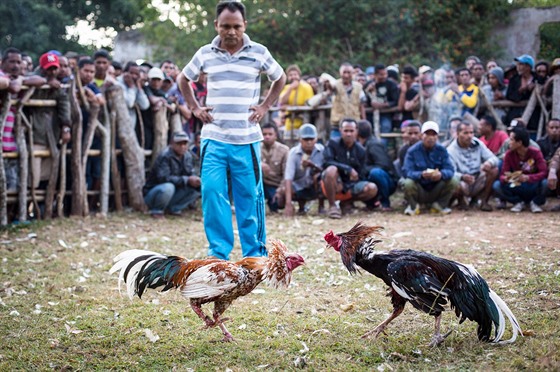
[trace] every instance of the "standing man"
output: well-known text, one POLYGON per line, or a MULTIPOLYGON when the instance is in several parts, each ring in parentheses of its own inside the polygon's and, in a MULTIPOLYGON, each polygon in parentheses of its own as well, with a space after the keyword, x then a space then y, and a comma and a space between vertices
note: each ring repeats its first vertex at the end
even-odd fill
POLYGON ((331 129, 330 138, 337 140, 341 138, 341 133, 339 125, 342 119, 350 118, 356 121, 361 119, 365 119, 365 109, 363 103, 365 99, 365 94, 362 87, 359 83, 352 80, 353 66, 346 62, 341 65, 339 70, 340 78, 336 82, 334 86, 330 86, 327 90, 328 94, 335 95, 332 99, 332 105, 330 117, 331 125, 331 129))
POLYGON ((234 244, 231 207, 228 195, 227 171, 231 173, 231 184, 243 256, 267 256, 262 174, 260 163, 260 142, 263 137, 258 123, 276 100, 286 81, 286 77, 282 68, 263 45, 251 41, 245 33, 247 22, 245 18, 245 7, 241 2, 228 1, 218 3, 214 25, 218 36, 209 44, 200 48, 179 76, 177 81, 189 108, 204 124, 201 132, 202 144, 201 157, 202 203, 205 230, 209 245, 208 255, 227 260, 234 244), (202 73, 207 73, 207 106, 199 106, 189 81, 197 81, 202 73), (268 94, 262 103, 257 103, 260 96, 260 72, 265 72, 272 84, 268 94))

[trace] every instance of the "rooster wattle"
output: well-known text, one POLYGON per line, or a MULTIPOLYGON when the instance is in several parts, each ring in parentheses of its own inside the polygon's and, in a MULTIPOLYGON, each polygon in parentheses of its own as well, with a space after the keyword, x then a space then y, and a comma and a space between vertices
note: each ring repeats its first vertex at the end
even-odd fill
POLYGON ((179 288, 182 295, 190 300, 190 304, 195 313, 203 320, 207 327, 219 326, 223 333, 225 341, 232 341, 233 337, 222 323, 228 319, 220 317, 236 298, 246 295, 253 291, 259 283, 266 279, 275 289, 281 286, 287 287, 290 283, 292 271, 299 266, 304 264, 304 258, 298 254, 288 252, 283 242, 277 240, 270 243, 269 257, 247 257, 235 263, 217 259, 188 260, 177 256, 168 256, 153 252, 142 250, 129 250, 123 252, 114 258, 115 264, 110 270, 111 274, 120 270, 119 281, 119 291, 122 280, 126 283, 127 292, 131 300, 136 294, 140 299, 146 288, 162 288, 162 292, 175 288, 179 288), (213 318, 208 317, 202 309, 201 305, 214 302, 213 318))
POLYGON ((378 336, 392 320, 401 314, 407 302, 411 303, 413 307, 435 317, 435 332, 430 345, 434 346, 440 344, 449 333, 441 336, 440 329, 441 315, 448 301, 461 323, 467 319, 478 323, 478 339, 484 341, 498 343, 510 343, 516 340, 518 333, 523 333, 515 317, 504 301, 488 287, 487 283, 473 267, 439 257, 423 252, 410 250, 375 251, 375 245, 380 242, 372 237, 383 229, 379 226, 366 226, 359 222, 346 233, 335 234, 331 231, 326 234, 324 238, 330 246, 340 253, 343 264, 352 275, 357 272, 357 266, 378 277, 389 287, 389 293, 393 307, 393 312, 389 317, 375 328, 361 337, 367 337, 371 335, 378 336), (512 325, 512 336, 510 340, 501 341, 506 325, 504 314, 512 325), (496 329, 492 338, 492 328, 496 329))

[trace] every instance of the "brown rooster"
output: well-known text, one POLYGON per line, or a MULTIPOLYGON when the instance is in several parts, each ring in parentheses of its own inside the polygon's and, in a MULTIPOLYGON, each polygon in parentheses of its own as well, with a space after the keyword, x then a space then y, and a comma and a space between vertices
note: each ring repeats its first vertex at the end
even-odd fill
POLYGON ((253 291, 262 280, 267 280, 272 287, 288 286, 291 280, 291 274, 293 270, 304 263, 303 257, 298 254, 288 252, 283 242, 278 240, 272 241, 268 257, 247 257, 235 263, 217 259, 188 260, 177 256, 168 256, 153 252, 141 250, 129 250, 121 253, 113 260, 117 263, 109 270, 111 274, 120 270, 119 281, 119 291, 122 280, 126 283, 127 292, 131 300, 136 294, 140 299, 146 288, 156 289, 162 287, 162 292, 175 288, 180 288, 181 294, 190 300, 190 304, 195 313, 204 321, 206 328, 219 326, 223 333, 225 341, 233 341, 233 337, 227 330, 223 323, 228 318, 221 318, 224 312, 236 298, 246 295, 253 291), (201 305, 214 302, 213 318, 208 317, 202 309, 201 305))
POLYGON ((497 343, 510 343, 515 341, 518 333, 522 333, 518 322, 506 303, 494 292, 489 288, 487 283, 473 267, 432 255, 421 251, 407 250, 375 251, 375 245, 381 241, 371 238, 383 228, 379 226, 367 226, 359 222, 346 233, 335 234, 331 231, 325 235, 325 239, 330 246, 340 253, 342 261, 349 272, 353 274, 357 272, 357 266, 380 278, 389 288, 389 293, 393 307, 393 313, 374 329, 362 337, 367 337, 373 334, 376 337, 385 330, 388 324, 402 313, 407 302, 417 309, 435 317, 435 332, 430 345, 435 346, 441 343, 450 334, 440 335, 441 315, 448 302, 461 323, 467 319, 478 323, 478 336, 479 340, 497 343), (512 336, 509 340, 501 341, 506 325, 504 314, 508 318, 512 328, 512 336), (494 327, 494 336, 491 335, 494 327))

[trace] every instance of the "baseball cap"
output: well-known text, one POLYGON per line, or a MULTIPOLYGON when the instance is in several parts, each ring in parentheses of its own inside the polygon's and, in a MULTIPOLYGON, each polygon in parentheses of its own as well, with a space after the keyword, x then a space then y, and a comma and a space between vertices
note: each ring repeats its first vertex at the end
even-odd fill
POLYGON ((317 137, 317 131, 315 126, 311 124, 307 123, 302 125, 299 129, 299 134, 300 138, 305 139, 309 139, 313 138, 313 139, 317 137))
POLYGON ((436 122, 432 121, 427 121, 422 125, 421 132, 423 133, 428 132, 426 131, 432 130, 436 132, 437 133, 439 133, 439 126, 436 122))
POLYGON ((365 71, 366 75, 370 75, 375 73, 374 72, 375 70, 373 66, 368 66, 365 71))
POLYGON ((159 68, 158 67, 154 67, 150 69, 148 73, 148 78, 151 79, 157 79, 164 80, 164 75, 163 71, 159 68))
POLYGON ((175 133, 174 131, 172 138, 174 143, 183 142, 187 142, 189 141, 189 137, 187 133, 183 131, 176 131, 175 133))
POLYGON ((514 61, 529 65, 533 70, 534 66, 534 58, 527 54, 525 54, 518 57, 514 58, 514 61))
POLYGON ((40 57, 39 63, 42 69, 46 70, 49 68, 54 66, 58 68, 60 67, 59 63, 59 59, 57 55, 52 53, 47 52, 40 57))
POLYGON ((432 71, 432 68, 430 66, 424 65, 420 67, 418 71, 419 71, 419 74, 423 74, 429 71, 432 71))
POLYGON ((555 58, 551 64, 551 70, 553 71, 559 68, 560 68, 560 58, 556 58, 556 60, 555 58))

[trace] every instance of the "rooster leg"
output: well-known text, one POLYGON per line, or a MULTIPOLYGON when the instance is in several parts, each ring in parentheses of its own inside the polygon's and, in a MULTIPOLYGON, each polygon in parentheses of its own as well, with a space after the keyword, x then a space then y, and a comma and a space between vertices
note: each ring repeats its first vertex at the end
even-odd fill
POLYGON ((200 304, 197 303, 193 301, 190 302, 191 307, 196 314, 202 319, 205 324, 205 328, 210 328, 215 326, 216 324, 211 318, 204 313, 200 305, 200 304))
POLYGON ((224 335, 223 342, 229 342, 234 341, 233 336, 228 331, 223 323, 230 318, 222 318, 221 316, 230 305, 232 301, 215 301, 214 304, 214 313, 213 311, 214 324, 219 326, 222 331, 224 335))
POLYGON ((375 328, 372 330, 364 334, 361 338, 367 338, 373 334, 375 339, 376 338, 377 338, 379 334, 385 330, 388 324, 402 313, 404 309, 404 306, 400 307, 395 307, 391 315, 384 321, 375 328))
POLYGON ((434 334, 429 345, 430 347, 434 347, 439 345, 450 335, 451 331, 450 331, 444 335, 441 335, 440 331, 440 327, 441 319, 442 315, 440 314, 435 317, 435 329, 434 334))
POLYGON ((224 339, 223 340, 224 342, 228 342, 235 341, 232 335, 228 331, 223 323, 224 322, 220 320, 218 324, 224 335, 224 339))

